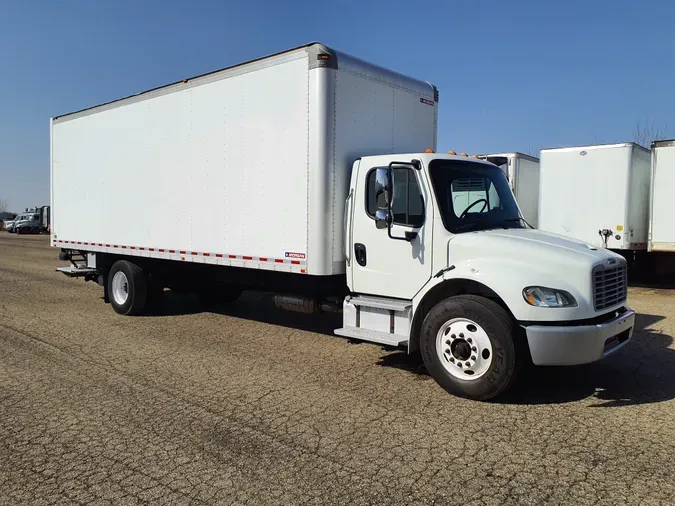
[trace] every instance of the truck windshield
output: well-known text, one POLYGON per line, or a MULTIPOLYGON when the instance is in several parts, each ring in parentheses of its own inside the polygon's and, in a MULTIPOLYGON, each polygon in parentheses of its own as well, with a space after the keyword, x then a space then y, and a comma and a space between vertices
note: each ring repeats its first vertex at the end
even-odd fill
POLYGON ((469 161, 436 159, 430 163, 430 174, 444 225, 451 233, 459 233, 500 228, 526 228, 526 224, 520 214, 515 199, 504 174, 498 167, 469 161))

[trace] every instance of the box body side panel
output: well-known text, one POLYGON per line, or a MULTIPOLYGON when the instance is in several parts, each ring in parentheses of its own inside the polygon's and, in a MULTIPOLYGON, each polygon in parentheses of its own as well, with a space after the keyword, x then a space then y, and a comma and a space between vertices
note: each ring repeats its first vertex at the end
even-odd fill
POLYGON ((290 252, 305 261, 307 251, 308 89, 308 63, 306 55, 241 74, 53 124, 52 180, 53 232, 55 238, 71 241, 239 256, 284 259, 290 252))
POLYGON ((538 225, 539 189, 540 181, 540 166, 538 162, 534 162, 530 160, 516 157, 512 161, 512 170, 514 174, 513 179, 515 179, 516 184, 514 188, 514 194, 525 219, 536 229, 538 225))
POLYGON ((651 226, 650 249, 656 251, 666 251, 675 252, 675 146, 664 146, 653 149, 653 165, 651 226))
POLYGON ((646 249, 648 240, 649 214, 649 199, 651 172, 651 159, 650 152, 640 149, 633 149, 630 176, 630 182, 628 186, 628 200, 627 225, 622 235, 624 239, 623 244, 623 249, 646 249))

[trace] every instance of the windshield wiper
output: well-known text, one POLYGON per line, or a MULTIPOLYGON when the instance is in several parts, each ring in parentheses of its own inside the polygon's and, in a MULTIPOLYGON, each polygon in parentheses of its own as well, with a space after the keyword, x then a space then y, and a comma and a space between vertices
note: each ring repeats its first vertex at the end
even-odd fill
POLYGON ((515 217, 511 218, 507 218, 502 220, 502 223, 522 222, 527 226, 532 229, 534 229, 534 227, 522 217, 515 217))
POLYGON ((457 232, 464 231, 469 231, 475 227, 481 225, 485 224, 490 220, 484 219, 478 219, 480 220, 473 221, 468 223, 462 224, 456 227, 457 232))

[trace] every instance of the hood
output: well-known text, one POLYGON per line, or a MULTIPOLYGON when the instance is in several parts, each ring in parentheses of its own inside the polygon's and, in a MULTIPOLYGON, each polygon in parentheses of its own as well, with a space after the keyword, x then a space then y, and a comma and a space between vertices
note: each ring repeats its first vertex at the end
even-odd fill
POLYGON ((577 267, 585 269, 604 262, 610 259, 615 259, 617 263, 625 261, 622 257, 606 249, 600 248, 587 243, 560 235, 531 229, 501 229, 457 234, 451 239, 449 246, 451 263, 455 253, 465 259, 472 257, 504 257, 536 265, 544 260, 560 267, 577 267))

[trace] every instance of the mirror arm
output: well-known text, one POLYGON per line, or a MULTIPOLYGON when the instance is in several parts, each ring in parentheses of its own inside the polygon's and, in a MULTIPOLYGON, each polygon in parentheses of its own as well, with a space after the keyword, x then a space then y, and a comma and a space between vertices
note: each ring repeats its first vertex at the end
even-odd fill
POLYGON ((392 224, 393 223, 389 223, 389 225, 387 229, 389 238, 395 240, 400 240, 404 241, 411 242, 418 237, 418 232, 414 231, 406 231, 404 235, 404 237, 401 237, 393 236, 391 232, 392 224))

